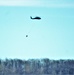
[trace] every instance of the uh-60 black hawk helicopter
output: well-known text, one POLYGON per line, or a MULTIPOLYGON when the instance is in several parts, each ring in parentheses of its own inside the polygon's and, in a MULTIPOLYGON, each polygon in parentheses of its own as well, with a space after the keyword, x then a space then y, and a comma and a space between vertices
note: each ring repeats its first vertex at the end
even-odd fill
POLYGON ((37 16, 33 18, 31 16, 29 17, 33 20, 40 20, 41 18, 37 16))

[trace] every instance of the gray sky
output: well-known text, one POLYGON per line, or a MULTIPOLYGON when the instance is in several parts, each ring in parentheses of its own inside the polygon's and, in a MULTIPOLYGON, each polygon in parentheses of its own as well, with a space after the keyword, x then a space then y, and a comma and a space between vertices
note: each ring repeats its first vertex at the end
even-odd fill
POLYGON ((0 0, 0 58, 4 59, 7 58, 19 58, 23 59, 36 58, 42 58, 59 59, 73 59, 74 57, 74 34, 73 36, 74 32, 74 1, 72 0, 29 0, 14 0, 0 0), (42 19, 38 21, 39 20, 31 20, 30 17, 31 16, 35 17, 36 16, 40 16, 42 19), (28 37, 27 38, 24 36, 28 35, 28 37))

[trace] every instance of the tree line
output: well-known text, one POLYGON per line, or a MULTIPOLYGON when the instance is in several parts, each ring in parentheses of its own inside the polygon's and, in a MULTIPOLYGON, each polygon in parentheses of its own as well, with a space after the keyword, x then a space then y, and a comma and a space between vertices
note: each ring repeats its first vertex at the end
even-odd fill
POLYGON ((6 59, 4 60, 0 59, 0 75, 10 75, 8 74, 15 75, 25 75, 29 74, 27 75, 32 74, 33 75, 33 74, 37 75, 41 74, 39 75, 43 74, 54 75, 74 75, 74 60, 68 60, 70 59, 66 60, 51 60, 47 58, 43 59, 31 59, 27 60, 15 59, 6 59))

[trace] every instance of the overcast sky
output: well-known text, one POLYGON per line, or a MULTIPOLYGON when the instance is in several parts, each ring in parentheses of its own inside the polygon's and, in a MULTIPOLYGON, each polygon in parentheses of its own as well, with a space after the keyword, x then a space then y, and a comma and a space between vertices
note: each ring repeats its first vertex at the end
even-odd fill
POLYGON ((0 58, 4 59, 7 58, 18 58, 22 59, 37 58, 42 58, 59 59, 74 59, 74 1, 72 0, 0 0, 0 58), (32 20, 31 21, 30 16, 35 17, 35 16, 39 16, 43 19, 39 20, 32 20), (28 37, 25 36, 28 35, 28 37))
POLYGON ((3 6, 30 6, 43 7, 74 7, 74 1, 72 0, 0 0, 0 5, 3 6))

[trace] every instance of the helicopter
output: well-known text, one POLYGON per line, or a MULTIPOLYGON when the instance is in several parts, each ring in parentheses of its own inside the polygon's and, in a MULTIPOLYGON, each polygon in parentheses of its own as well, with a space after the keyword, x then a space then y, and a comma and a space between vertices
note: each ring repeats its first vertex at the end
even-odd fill
POLYGON ((32 17, 32 16, 29 17, 33 20, 37 19, 35 20, 40 20, 42 18, 37 16, 33 18, 32 17))

